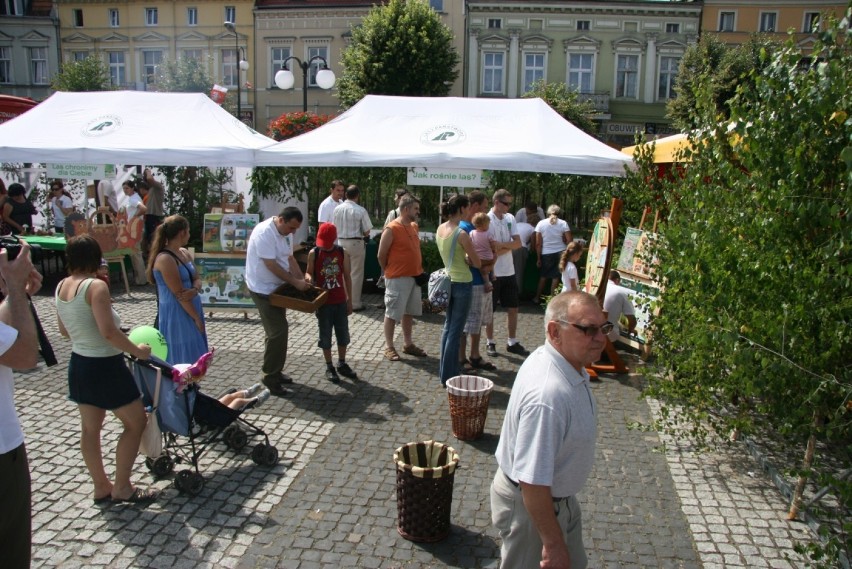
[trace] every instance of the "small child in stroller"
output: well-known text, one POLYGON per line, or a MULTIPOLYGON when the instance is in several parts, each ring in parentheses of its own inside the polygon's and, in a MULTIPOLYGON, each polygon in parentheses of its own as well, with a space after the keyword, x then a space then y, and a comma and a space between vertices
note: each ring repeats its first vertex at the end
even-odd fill
POLYGON ((257 383, 246 389, 224 394, 219 399, 220 402, 232 409, 239 410, 250 407, 254 408, 259 406, 270 397, 270 390, 265 388, 261 384, 257 383))
MULTIPOLYGON (((240 410, 251 407, 257 407, 270 397, 270 391, 258 382, 247 389, 241 390, 231 390, 218 398, 219 402, 234 410, 240 410)), ((178 386, 178 392, 182 391, 189 383, 196 383, 204 377, 215 353, 211 351, 204 354, 194 364, 174 364, 172 372, 172 379, 178 386)))

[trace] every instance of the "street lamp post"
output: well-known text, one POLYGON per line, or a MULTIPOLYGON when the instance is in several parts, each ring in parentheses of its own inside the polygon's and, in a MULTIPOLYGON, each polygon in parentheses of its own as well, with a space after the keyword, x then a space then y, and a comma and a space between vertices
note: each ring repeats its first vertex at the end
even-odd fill
POLYGON ((228 21, 224 22, 224 27, 230 32, 234 33, 235 39, 235 57, 238 61, 237 66, 237 75, 236 79, 237 85, 237 116, 238 120, 242 121, 241 110, 241 72, 249 69, 249 63, 244 59, 240 57, 241 48, 239 46, 239 41, 238 34, 236 30, 235 23, 228 21))
POLYGON ((278 87, 283 90, 294 88, 295 79, 293 74, 286 66, 287 62, 291 60, 295 60, 302 71, 303 79, 303 112, 307 112, 308 104, 307 100, 308 80, 308 71, 313 61, 321 61, 323 67, 317 73, 316 78, 316 82, 319 87, 323 89, 329 89, 334 86, 336 79, 334 73, 328 67, 326 59, 317 55, 304 62, 297 57, 293 56, 286 58, 282 64, 282 70, 278 71, 275 76, 275 82, 278 87))

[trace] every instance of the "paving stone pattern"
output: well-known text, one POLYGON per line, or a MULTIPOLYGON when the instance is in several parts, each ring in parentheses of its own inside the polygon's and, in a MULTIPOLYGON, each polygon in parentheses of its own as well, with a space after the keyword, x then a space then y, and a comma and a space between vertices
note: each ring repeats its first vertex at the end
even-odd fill
MULTIPOLYGON (((348 360, 361 379, 335 385, 325 380, 314 315, 291 312, 287 371, 296 381, 288 397, 274 397, 245 416, 265 430, 281 454, 281 464, 271 468, 254 465, 246 449, 238 454, 219 443, 208 450, 199 462, 206 484, 197 498, 179 494, 170 477, 156 481, 139 458, 133 471, 136 482, 165 490, 158 502, 144 509, 126 505, 92 506, 91 485, 79 451, 79 423, 76 407, 67 400, 66 376, 70 345, 58 336, 51 296, 44 294, 34 300, 61 364, 18 375, 16 396, 26 435, 33 479, 33 567, 216 567, 309 569, 315 567, 420 568, 433 567, 498 568, 500 539, 490 523, 489 486, 496 467, 493 457, 513 377, 522 360, 499 347, 498 372, 487 374, 495 383, 483 438, 462 442, 452 436, 447 398, 437 378, 438 346, 443 317, 426 314, 415 326, 415 341, 430 354, 426 359, 403 355, 400 363, 383 360, 382 311, 372 307, 380 298, 366 295, 367 310, 350 317, 352 343, 348 360), (417 544, 403 539, 396 530, 394 449, 410 441, 435 440, 455 447, 462 465, 455 475, 451 535, 438 544, 417 544)), ((629 428, 630 423, 651 421, 649 403, 640 397, 640 376, 609 377, 593 386, 600 408, 598 453, 590 481, 579 498, 584 511, 584 533, 592 567, 795 567, 800 563, 784 559, 796 540, 810 538, 803 526, 781 522, 783 503, 744 452, 695 456, 669 439, 662 453, 659 435, 629 428)), ((256 315, 216 313, 207 325, 216 359, 201 387, 210 395, 258 381, 264 332, 256 315)), ((131 298, 114 289, 116 309, 128 326, 151 324, 156 309, 152 288, 134 288, 131 298)), ((542 341, 542 310, 529 306, 520 315, 519 336, 530 350, 542 341)), ((108 414, 103 440, 107 471, 112 473, 114 448, 120 431, 118 421, 108 414)), ((497 314, 497 337, 505 339, 505 315, 497 314)))

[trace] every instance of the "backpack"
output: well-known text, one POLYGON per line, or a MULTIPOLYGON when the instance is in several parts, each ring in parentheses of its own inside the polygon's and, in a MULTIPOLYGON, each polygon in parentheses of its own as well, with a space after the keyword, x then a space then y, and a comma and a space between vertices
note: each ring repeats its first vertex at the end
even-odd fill
MULTIPOLYGON (((433 272, 429 277, 427 292, 427 296, 428 300, 434 308, 445 309, 448 307, 450 299, 451 283, 451 279, 446 267, 433 272)), ((455 251, 458 239, 461 229, 459 228, 455 233, 451 244, 450 255, 448 266, 452 266, 455 251)))

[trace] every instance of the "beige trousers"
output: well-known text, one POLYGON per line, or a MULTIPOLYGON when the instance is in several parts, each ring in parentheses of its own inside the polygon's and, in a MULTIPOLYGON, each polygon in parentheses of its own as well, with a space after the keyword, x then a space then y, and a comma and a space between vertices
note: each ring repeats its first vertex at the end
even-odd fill
POLYGON ((362 307, 361 297, 364 277, 365 253, 365 244, 363 239, 340 239, 339 243, 349 256, 351 273, 352 289, 351 293, 353 309, 358 309, 362 307))

